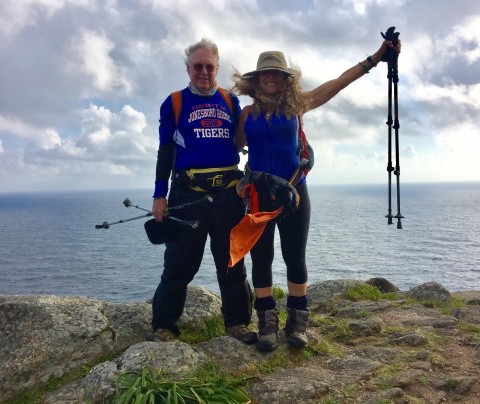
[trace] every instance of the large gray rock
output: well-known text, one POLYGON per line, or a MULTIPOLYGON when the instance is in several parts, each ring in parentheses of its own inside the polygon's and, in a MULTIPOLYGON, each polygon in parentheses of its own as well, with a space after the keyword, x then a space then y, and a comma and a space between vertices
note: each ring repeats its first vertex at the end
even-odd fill
POLYGON ((449 302, 452 297, 449 291, 444 287, 440 284, 436 282, 427 282, 413 288, 407 293, 411 296, 419 300, 430 300, 444 302, 449 302))
MULTIPOLYGON (((129 347, 143 341, 151 326, 151 304, 145 303, 113 304, 85 297, 27 296, 0 296, 0 361, 1 365, 0 378, 0 402, 21 393, 45 384, 52 378, 62 377, 73 371, 106 357, 121 353, 129 347)), ((204 288, 191 286, 188 290, 186 307, 180 323, 188 323, 197 326, 201 325, 205 320, 221 313, 221 301, 218 296, 204 288)))
POLYGON ((139 303, 118 305, 119 311, 111 320, 106 316, 111 310, 111 304, 83 297, 27 296, 0 296, 0 361, 3 365, 0 377, 0 396, 4 399, 26 390, 45 384, 53 377, 61 377, 72 371, 101 358, 119 352, 138 340, 140 335, 144 336, 149 324, 148 305, 139 303))
POLYGON ((354 287, 365 284, 365 282, 357 280, 351 279, 342 279, 340 280, 329 280, 325 281, 309 286, 308 291, 308 297, 311 305, 322 304, 329 301, 333 298, 343 295, 346 291, 354 287))
POLYGON ((204 287, 198 286, 192 286, 188 288, 187 298, 184 311, 179 321, 179 326, 188 325, 195 328, 200 328, 204 327, 205 320, 208 318, 221 315, 221 304, 222 306, 221 298, 216 294, 204 287))
MULTIPOLYGON (((258 403, 318 403, 330 396, 341 402, 348 394, 356 393, 355 402, 374 403, 381 401, 400 402, 409 391, 402 392, 421 378, 440 381, 430 384, 430 389, 415 389, 423 401, 473 402, 478 397, 476 352, 480 352, 474 334, 465 336, 455 331, 456 317, 445 315, 431 307, 403 300, 391 305, 389 301, 371 302, 352 302, 338 296, 361 281, 342 280, 326 282, 312 286, 314 305, 333 297, 332 312, 322 324, 322 316, 308 328, 310 348, 304 351, 293 350, 288 344, 283 329, 279 333, 279 346, 275 353, 258 352, 254 346, 247 346, 232 338, 223 336, 193 346, 179 341, 160 343, 133 341, 128 349, 114 359, 94 367, 84 379, 75 381, 46 397, 45 404, 90 404, 107 402, 115 396, 115 382, 120 372, 139 371, 145 366, 154 370, 161 369, 175 379, 183 377, 209 361, 230 372, 242 371, 256 365, 270 367, 270 371, 259 371, 245 388, 258 403), (390 390, 382 390, 375 387, 382 378, 382 371, 398 363, 403 367, 393 376, 390 390), (342 327, 348 326, 348 338, 335 342, 333 351, 329 350, 328 337, 335 337, 332 326, 328 325, 332 320, 334 325, 342 327), (440 347, 431 346, 427 337, 434 331, 446 338, 440 347), (447 363, 436 372, 429 358, 438 355, 447 363), (418 349, 413 362, 402 358, 413 347, 418 349), (271 363, 285 357, 286 353, 291 360, 287 366, 271 363), (446 384, 455 381, 460 386, 452 391, 445 391, 446 384), (302 360, 305 354, 310 356, 308 361, 302 360), (322 344, 324 335, 326 344, 322 344)), ((1 350, 2 362, 11 366, 16 361, 7 354, 9 348, 26 363, 30 352, 28 348, 38 343, 31 338, 41 338, 43 348, 48 347, 60 370, 67 368, 64 363, 76 357, 74 350, 66 350, 62 343, 69 338, 76 341, 79 352, 89 352, 91 344, 102 343, 105 333, 110 344, 125 344, 131 339, 143 340, 144 332, 138 332, 139 328, 149 329, 150 306, 142 303, 144 320, 128 305, 111 305, 90 299, 78 300, 76 310, 59 298, 48 304, 40 298, 16 301, 17 297, 5 297, 0 303, 0 335, 8 348, 1 350), (22 341, 15 345, 15 337, 22 341)), ((220 314, 220 297, 202 288, 195 288, 194 293, 189 289, 186 310, 181 322, 201 326, 210 316, 220 314)), ((469 305, 454 312, 457 317, 476 324, 478 306, 469 305)), ((38 363, 33 362, 39 354, 34 354, 32 361, 35 375, 41 376, 43 372, 38 363)), ((1 369, 1 382, 8 381, 12 389, 14 375, 5 376, 1 369)), ((53 365, 44 359, 50 374, 53 365)))
POLYGON ((177 341, 171 341, 169 342, 145 342, 133 345, 118 358, 113 362, 109 362, 103 363, 93 368, 83 381, 82 386, 83 394, 82 401, 98 403, 102 403, 107 399, 113 398, 116 390, 115 385, 116 376, 120 373, 127 372, 141 372, 143 368, 147 368, 161 370, 165 373, 174 376, 183 376, 206 362, 207 358, 204 353, 185 343, 177 341))

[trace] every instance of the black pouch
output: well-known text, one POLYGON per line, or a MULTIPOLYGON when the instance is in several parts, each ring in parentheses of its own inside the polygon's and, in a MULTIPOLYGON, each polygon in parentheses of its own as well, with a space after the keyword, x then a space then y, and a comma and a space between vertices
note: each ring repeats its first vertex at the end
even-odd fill
POLYGON ((151 219, 144 223, 144 227, 149 241, 153 244, 163 244, 167 242, 176 242, 179 240, 178 233, 178 228, 177 228, 166 220, 158 223, 155 219, 151 219))

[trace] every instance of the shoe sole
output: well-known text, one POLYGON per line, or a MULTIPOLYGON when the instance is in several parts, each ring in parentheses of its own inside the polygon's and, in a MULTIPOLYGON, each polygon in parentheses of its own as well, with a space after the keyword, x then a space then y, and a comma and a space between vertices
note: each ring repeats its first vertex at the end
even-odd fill
POLYGON ((241 342, 245 344, 249 345, 253 344, 257 342, 257 338, 255 336, 254 338, 242 339, 237 339, 241 342))
POLYGON ((278 344, 265 346, 257 343, 256 346, 259 351, 266 352, 270 352, 275 350, 278 346, 278 344))
POLYGON ((308 341, 302 341, 294 339, 288 339, 289 344, 293 347, 296 348, 304 348, 308 346, 308 341))
POLYGON ((177 338, 175 337, 173 338, 163 339, 156 335, 155 333, 151 332, 152 333, 148 333, 145 339, 145 341, 150 342, 167 342, 177 340, 177 338))
POLYGON ((256 333, 252 331, 236 336, 230 333, 226 332, 225 335, 238 340, 239 341, 248 345, 252 344, 256 342, 257 342, 257 333, 256 333))

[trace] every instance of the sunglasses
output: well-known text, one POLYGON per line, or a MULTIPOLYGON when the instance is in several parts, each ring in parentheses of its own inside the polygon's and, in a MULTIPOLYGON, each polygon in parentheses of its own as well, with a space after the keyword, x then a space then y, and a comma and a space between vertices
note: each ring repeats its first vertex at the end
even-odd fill
POLYGON ((197 63, 193 65, 194 70, 197 72, 202 72, 204 67, 205 67, 208 73, 212 73, 215 69, 216 68, 215 65, 211 64, 205 64, 197 63))

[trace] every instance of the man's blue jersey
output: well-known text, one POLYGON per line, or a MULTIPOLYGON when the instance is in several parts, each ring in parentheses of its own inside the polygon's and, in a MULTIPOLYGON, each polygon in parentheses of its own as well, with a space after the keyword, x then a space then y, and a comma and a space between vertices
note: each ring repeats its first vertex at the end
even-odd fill
POLYGON ((235 144, 234 137, 236 124, 235 120, 240 114, 240 107, 238 98, 234 95, 230 94, 235 113, 232 112, 218 90, 213 96, 201 96, 193 94, 188 87, 182 90, 182 101, 178 124, 176 128, 171 94, 162 104, 160 110, 160 124, 159 131, 160 145, 164 146, 175 142, 176 153, 175 170, 182 170, 194 168, 211 168, 226 167, 238 164, 240 159, 235 144))

